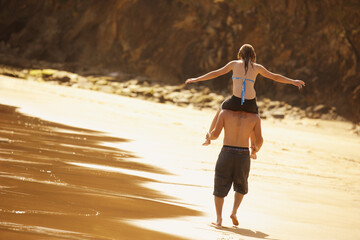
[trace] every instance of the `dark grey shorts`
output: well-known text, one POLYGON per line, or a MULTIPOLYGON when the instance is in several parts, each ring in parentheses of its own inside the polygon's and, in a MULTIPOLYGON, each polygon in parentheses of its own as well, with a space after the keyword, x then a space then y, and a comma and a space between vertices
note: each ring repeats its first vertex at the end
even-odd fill
POLYGON ((218 158, 215 169, 214 190, 213 195, 220 197, 226 197, 233 183, 234 192, 235 191, 245 195, 248 191, 248 179, 250 168, 250 161, 249 150, 246 148, 239 148, 228 146, 224 146, 221 151, 218 158))

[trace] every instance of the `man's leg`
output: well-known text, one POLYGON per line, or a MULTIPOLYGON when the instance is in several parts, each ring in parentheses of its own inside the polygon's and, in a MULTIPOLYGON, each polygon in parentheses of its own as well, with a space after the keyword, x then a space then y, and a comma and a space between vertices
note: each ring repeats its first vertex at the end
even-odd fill
POLYGON ((224 200, 225 199, 220 197, 214 196, 215 205, 217 217, 217 219, 215 223, 212 223, 217 226, 221 226, 222 224, 222 211, 224 200))
POLYGON ((239 225, 239 223, 236 216, 237 212, 238 209, 242 201, 244 195, 237 192, 235 192, 234 199, 234 203, 232 213, 230 216, 230 219, 231 217, 233 223, 235 226, 239 225))

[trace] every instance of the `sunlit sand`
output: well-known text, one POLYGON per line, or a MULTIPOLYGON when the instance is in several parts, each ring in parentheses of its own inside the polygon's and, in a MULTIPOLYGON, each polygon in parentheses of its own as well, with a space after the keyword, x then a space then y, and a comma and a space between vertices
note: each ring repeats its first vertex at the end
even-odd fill
POLYGON ((235 227, 230 217, 233 195, 231 191, 225 200, 222 228, 210 225, 215 219, 212 191, 214 168, 222 141, 212 141, 211 145, 205 147, 201 145, 214 111, 202 111, 155 103, 96 92, 19 80, 0 76, 0 184, 1 200, 0 239, 37 239, 42 238, 89 239, 295 239, 360 239, 360 190, 358 186, 360 179, 360 138, 350 132, 351 124, 344 122, 309 120, 263 120, 264 147, 252 163, 249 181, 249 192, 244 198, 237 215, 239 225, 235 227))

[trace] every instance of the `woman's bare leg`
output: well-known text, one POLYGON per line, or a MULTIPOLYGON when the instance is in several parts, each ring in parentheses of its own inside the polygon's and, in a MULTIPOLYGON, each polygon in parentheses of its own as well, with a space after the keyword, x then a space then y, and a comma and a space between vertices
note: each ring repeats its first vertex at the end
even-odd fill
MULTIPOLYGON (((221 108, 217 111, 217 112, 213 119, 208 132, 210 133, 215 127, 218 120, 218 118, 221 108)), ((206 139, 204 143, 201 145, 204 145, 205 146, 210 144, 211 142, 211 140, 206 139)))
POLYGON ((255 152, 253 148, 255 145, 255 134, 253 130, 250 135, 251 147, 251 153, 250 158, 255 159, 257 159, 256 150, 255 152))

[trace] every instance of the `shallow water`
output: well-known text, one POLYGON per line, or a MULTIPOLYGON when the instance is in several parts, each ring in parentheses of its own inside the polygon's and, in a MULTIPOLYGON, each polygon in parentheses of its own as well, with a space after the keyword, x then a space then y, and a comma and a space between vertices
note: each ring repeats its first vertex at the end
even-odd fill
POLYGON ((133 161, 137 156, 133 153, 113 147, 108 147, 105 143, 122 143, 130 140, 120 138, 110 137, 101 132, 68 126, 47 121, 17 112, 15 107, 0 104, 0 150, 0 179, 1 205, 0 235, 1 239, 38 239, 43 237, 66 239, 132 239, 135 232, 137 237, 145 236, 155 239, 180 239, 169 235, 144 229, 126 223, 125 219, 163 218, 198 215, 198 212, 171 202, 172 198, 143 186, 145 183, 155 181, 154 178, 144 177, 148 174, 163 176, 170 175, 163 170, 148 165, 133 161), (105 171, 99 166, 108 166, 105 171))

